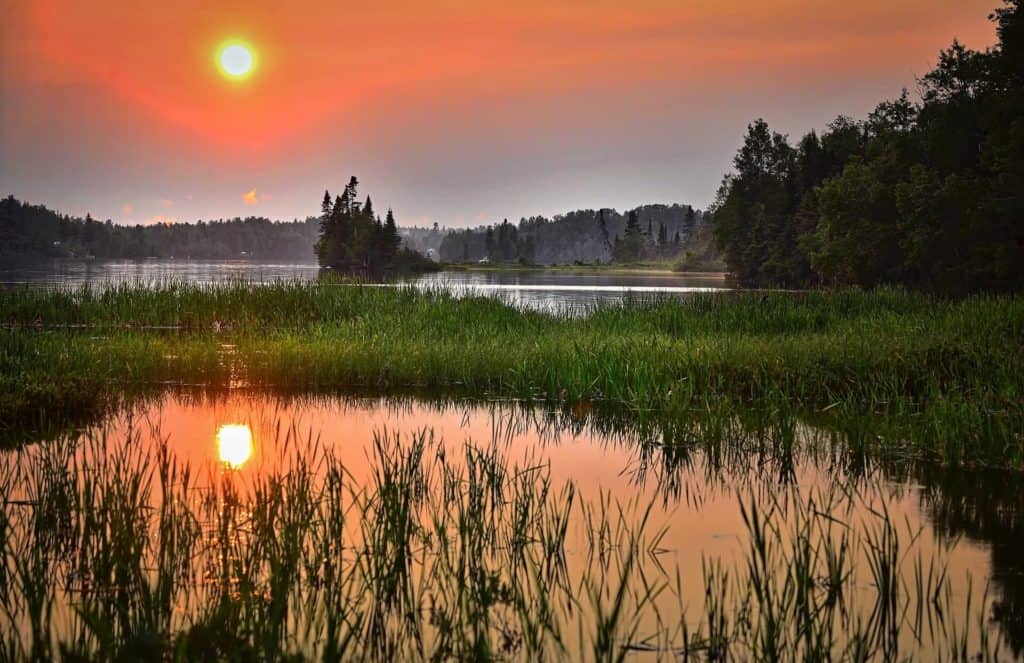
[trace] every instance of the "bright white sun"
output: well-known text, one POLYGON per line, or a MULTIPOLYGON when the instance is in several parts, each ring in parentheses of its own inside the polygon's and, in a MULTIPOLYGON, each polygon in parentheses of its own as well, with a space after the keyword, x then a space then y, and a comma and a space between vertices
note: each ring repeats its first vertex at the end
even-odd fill
POLYGON ((217 430, 218 454, 221 461, 230 467, 236 469, 243 465, 251 456, 253 449, 252 431, 249 426, 242 424, 224 424, 217 430))
POLYGON ((235 41, 223 44, 219 49, 217 61, 222 72, 227 76, 233 78, 244 78, 252 72, 255 64, 255 60, 252 49, 244 43, 235 41))

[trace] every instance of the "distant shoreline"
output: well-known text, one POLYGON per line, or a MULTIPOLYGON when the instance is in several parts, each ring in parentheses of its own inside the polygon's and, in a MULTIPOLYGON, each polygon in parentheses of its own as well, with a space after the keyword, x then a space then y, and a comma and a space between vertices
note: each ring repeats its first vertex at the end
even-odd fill
POLYGON ((584 265, 533 265, 499 264, 446 263, 441 265, 441 271, 466 272, 491 272, 495 271, 518 272, 552 272, 578 274, 646 274, 668 276, 698 276, 708 278, 719 278, 723 280, 728 277, 728 272, 709 270, 679 271, 673 270, 670 265, 616 264, 584 265))
MULTIPOLYGON (((438 263, 438 272, 548 272, 570 274, 582 274, 632 275, 643 274, 665 276, 686 276, 726 280, 728 275, 727 271, 709 270, 675 271, 670 264, 616 264, 612 263, 581 265, 572 264, 528 265, 501 263, 492 264, 462 263, 438 263)), ((228 262, 273 265, 293 265, 307 267, 317 266, 315 258, 307 259, 242 256, 208 257, 164 257, 116 258, 33 256, 22 254, 8 263, 4 267, 24 267, 57 263, 89 263, 94 264, 128 262, 158 262, 207 263, 228 262)))

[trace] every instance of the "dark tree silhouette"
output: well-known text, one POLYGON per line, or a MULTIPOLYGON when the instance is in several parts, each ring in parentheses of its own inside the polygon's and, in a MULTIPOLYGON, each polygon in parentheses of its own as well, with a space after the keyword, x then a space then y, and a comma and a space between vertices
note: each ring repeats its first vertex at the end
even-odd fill
MULTIPOLYGON (((384 222, 375 214, 372 200, 368 195, 363 204, 358 203, 358 179, 353 175, 328 212, 320 220, 320 238, 316 245, 316 252, 321 266, 345 274, 374 274, 390 271, 422 271, 435 268, 433 263, 414 251, 401 248, 401 239, 393 212, 390 208, 384 222)), ((322 209, 327 209, 327 196, 322 209)))
POLYGON ((873 286, 892 282, 947 294, 1020 289, 1024 284, 1024 101, 1024 10, 1021 0, 1009 0, 989 17, 997 24, 998 44, 984 51, 974 51, 957 42, 940 54, 937 67, 920 80, 923 94, 919 103, 912 102, 905 90, 897 100, 881 102, 863 123, 841 116, 820 137, 811 131, 793 149, 785 136, 771 132, 762 119, 752 124, 734 162, 735 171, 725 177, 712 211, 715 238, 730 269, 742 285, 810 285, 819 284, 873 286))
POLYGON ((83 219, 64 215, 40 205, 26 204, 11 196, 0 200, 0 256, 5 260, 29 261, 52 258, 138 259, 151 257, 209 259, 243 258, 285 260, 307 262, 315 259, 313 248, 321 221, 312 217, 304 221, 276 222, 260 217, 189 223, 164 223, 128 226, 94 220, 90 214, 83 219))

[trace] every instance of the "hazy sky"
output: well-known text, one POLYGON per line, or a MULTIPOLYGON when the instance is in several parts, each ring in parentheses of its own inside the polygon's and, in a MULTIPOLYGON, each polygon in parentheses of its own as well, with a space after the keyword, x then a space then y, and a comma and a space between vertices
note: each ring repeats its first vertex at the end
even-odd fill
POLYGON ((896 96, 932 67, 938 52, 955 38, 980 49, 995 41, 987 16, 998 0, 540 0, 376 0, 362 4, 332 0, 177 0, 173 2, 94 0, 0 0, 0 191, 66 211, 125 223, 257 215, 286 219, 316 214, 324 188, 338 189, 355 173, 380 207, 393 206, 400 223, 464 225, 586 207, 626 208, 647 202, 687 202, 703 207, 711 200, 749 121, 762 115, 773 128, 795 136, 842 113, 862 118, 879 100, 896 96), (216 65, 217 46, 232 38, 244 39, 256 51, 257 67, 245 81, 226 80, 216 65))

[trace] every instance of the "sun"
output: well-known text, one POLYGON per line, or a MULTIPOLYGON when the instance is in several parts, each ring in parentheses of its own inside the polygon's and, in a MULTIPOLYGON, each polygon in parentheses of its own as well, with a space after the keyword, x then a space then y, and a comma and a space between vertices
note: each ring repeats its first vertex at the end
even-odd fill
POLYGON ((244 42, 237 40, 232 40, 222 43, 219 47, 217 53, 217 63, 223 75, 231 79, 243 79, 248 77, 256 67, 256 59, 254 49, 244 42))
POLYGON ((240 424, 224 424, 217 430, 218 455, 220 460, 230 468, 237 469, 248 461, 253 451, 252 431, 248 425, 240 424))

